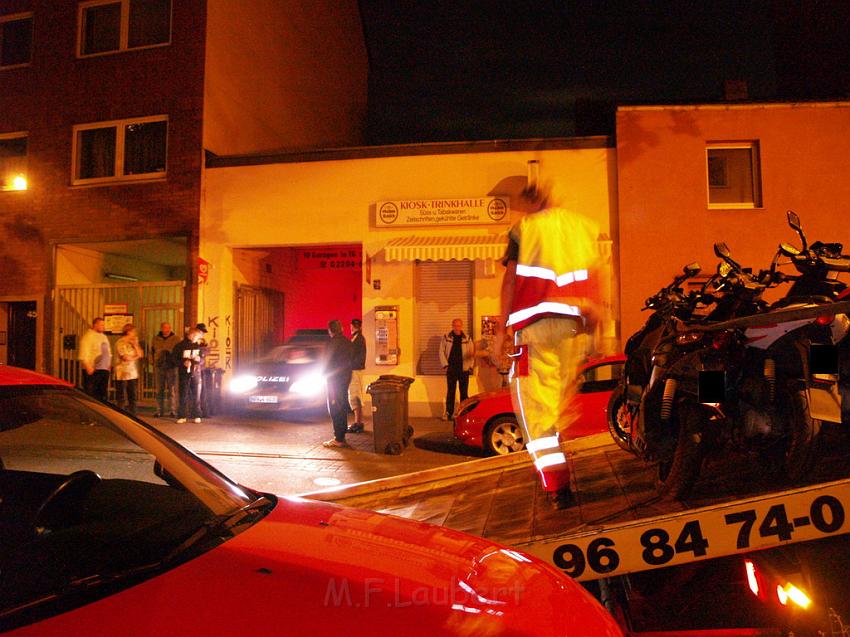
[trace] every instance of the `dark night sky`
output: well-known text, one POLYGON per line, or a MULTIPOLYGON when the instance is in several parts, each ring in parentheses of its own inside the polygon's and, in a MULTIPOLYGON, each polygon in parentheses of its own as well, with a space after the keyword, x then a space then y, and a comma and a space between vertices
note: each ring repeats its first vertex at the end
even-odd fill
POLYGON ((850 3, 846 0, 719 0, 651 2, 575 2, 539 0, 493 2, 445 1, 359 0, 370 61, 369 143, 390 143, 612 134, 615 104, 685 103, 722 101, 725 80, 746 80, 750 101, 847 98, 850 90, 850 3))

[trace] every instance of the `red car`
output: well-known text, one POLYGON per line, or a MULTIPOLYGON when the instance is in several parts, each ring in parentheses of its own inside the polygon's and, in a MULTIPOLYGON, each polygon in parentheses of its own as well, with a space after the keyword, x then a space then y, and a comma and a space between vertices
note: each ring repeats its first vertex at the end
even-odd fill
MULTIPOLYGON (((455 436, 464 443, 471 446, 484 447, 489 453, 501 455, 524 450, 526 442, 514 411, 509 388, 502 388, 496 391, 477 394, 460 403, 454 421, 455 436)), ((616 355, 608 357, 593 359, 582 366, 579 379, 581 386, 575 400, 581 416, 567 434, 568 439, 608 431, 607 420, 607 406, 612 392, 622 376, 625 355, 616 355)))
POLYGON ((616 623, 583 588, 540 561, 478 537, 419 522, 317 502, 262 493, 234 483, 204 461, 152 427, 87 396, 59 379, 0 365, 0 632, 33 636, 161 635, 202 636, 221 635, 621 635, 616 623))

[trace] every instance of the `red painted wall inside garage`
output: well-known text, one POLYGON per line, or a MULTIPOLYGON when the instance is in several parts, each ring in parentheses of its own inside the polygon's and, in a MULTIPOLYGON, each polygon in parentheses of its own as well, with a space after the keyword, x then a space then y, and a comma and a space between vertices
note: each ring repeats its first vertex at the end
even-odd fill
POLYGON ((303 259, 303 253, 339 252, 343 250, 353 249, 359 253, 360 245, 327 245, 302 248, 273 248, 263 262, 266 280, 264 284, 284 293, 284 326, 280 341, 288 339, 299 329, 326 328, 329 320, 340 319, 347 334, 351 318, 362 318, 362 269, 360 259, 342 259, 347 262, 356 262, 356 266, 337 267, 321 267, 320 259, 303 259), (270 266, 271 272, 266 272, 266 264, 270 266))

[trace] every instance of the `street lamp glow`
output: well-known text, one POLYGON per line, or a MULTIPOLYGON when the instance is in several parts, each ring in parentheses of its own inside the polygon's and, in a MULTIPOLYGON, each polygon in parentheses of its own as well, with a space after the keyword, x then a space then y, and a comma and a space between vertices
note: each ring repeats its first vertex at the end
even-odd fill
POLYGON ((13 178, 12 183, 12 190, 27 190, 27 179, 21 174, 20 174, 13 178))

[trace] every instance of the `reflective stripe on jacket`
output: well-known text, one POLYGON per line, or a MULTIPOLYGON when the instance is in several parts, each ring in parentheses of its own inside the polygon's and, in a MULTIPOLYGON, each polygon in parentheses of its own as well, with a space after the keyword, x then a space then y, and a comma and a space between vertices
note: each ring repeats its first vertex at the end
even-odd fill
POLYGON ((550 208, 524 217, 511 231, 511 236, 519 245, 513 300, 507 324, 518 330, 545 316, 563 316, 586 320, 587 308, 600 304, 599 283, 600 257, 597 244, 599 230, 595 223, 585 217, 562 208, 550 208))

